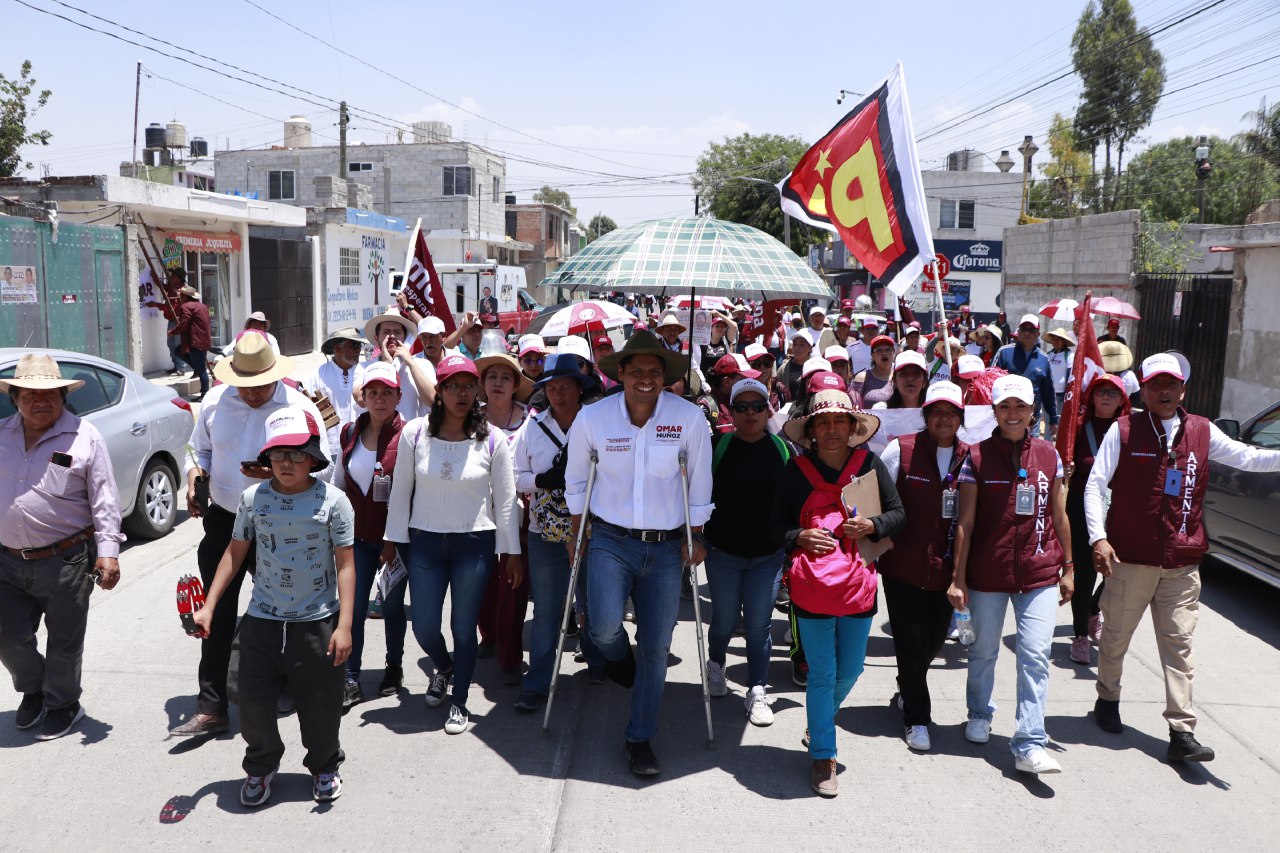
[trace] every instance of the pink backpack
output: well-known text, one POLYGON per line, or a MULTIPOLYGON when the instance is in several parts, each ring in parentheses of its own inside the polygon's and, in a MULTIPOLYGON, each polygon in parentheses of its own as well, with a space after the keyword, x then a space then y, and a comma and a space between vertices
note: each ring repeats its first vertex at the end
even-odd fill
POLYGON ((864 462, 868 451, 860 449, 852 453, 836 484, 828 483, 821 477, 811 461, 803 456, 796 457, 796 462, 814 489, 801 508, 799 525, 802 529, 821 528, 836 532, 837 548, 827 555, 814 556, 800 548, 795 549, 790 570, 790 596, 802 610, 817 614, 844 615, 866 612, 875 605, 878 585, 874 565, 866 563, 858 552, 853 541, 839 532, 846 516, 843 506, 841 491, 853 478, 864 462))

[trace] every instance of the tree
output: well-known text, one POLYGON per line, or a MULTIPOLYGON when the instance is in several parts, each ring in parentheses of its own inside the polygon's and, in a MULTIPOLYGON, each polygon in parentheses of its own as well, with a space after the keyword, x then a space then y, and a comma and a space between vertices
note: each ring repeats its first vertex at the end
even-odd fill
POLYGON ((531 196, 535 202, 556 205, 565 209, 576 219, 577 209, 571 202, 570 195, 565 191, 545 185, 531 196))
POLYGON ((1048 144, 1051 159, 1049 163, 1040 165, 1045 180, 1033 184, 1029 206, 1036 217, 1067 218, 1080 215, 1086 211, 1092 172, 1088 152, 1077 144, 1075 131, 1070 121, 1060 114, 1055 113, 1048 132, 1048 144))
POLYGON ((28 104, 36 85, 35 79, 31 77, 32 64, 29 60, 23 62, 18 79, 12 81, 0 73, 0 177, 11 177, 23 168, 30 168, 32 164, 22 160, 21 149, 28 145, 48 145, 52 134, 47 130, 28 132, 27 126, 38 110, 45 106, 52 93, 48 90, 41 90, 36 97, 34 107, 28 104))
MULTIPOLYGON (((1118 199, 1118 207, 1128 209, 1145 207, 1144 221, 1198 221, 1199 215, 1195 192, 1196 184, 1194 151, 1198 143, 1195 137, 1188 136, 1154 145, 1133 158, 1123 178, 1123 189, 1118 199)), ((1258 158, 1239 140, 1208 137, 1213 172, 1206 182, 1204 222, 1225 225, 1241 225, 1254 206, 1254 198, 1274 198, 1280 191, 1274 171, 1256 169, 1258 158)))
POLYGON ((1155 47, 1148 31, 1138 26, 1129 0, 1090 0, 1080 19, 1072 39, 1072 63, 1083 84, 1080 103, 1075 114, 1074 127, 1079 143, 1089 151, 1095 173, 1097 148, 1101 144, 1106 152, 1102 175, 1101 210, 1113 210, 1118 188, 1114 186, 1113 175, 1123 169, 1124 148, 1150 121, 1161 96, 1166 78, 1162 54, 1155 47), (1112 170, 1112 147, 1117 151, 1116 169, 1112 170))
POLYGON ((586 233, 588 243, 589 243, 617 229, 617 224, 614 220, 607 216, 602 214, 598 214, 589 221, 586 233))
MULTIPOLYGON (((692 183, 703 210, 709 210, 716 218, 749 225, 770 234, 781 241, 784 235, 784 221, 776 185, 808 149, 810 144, 795 136, 746 133, 712 145, 699 156, 692 183)), ((791 248, 802 255, 811 243, 827 243, 831 233, 791 220, 791 248)))

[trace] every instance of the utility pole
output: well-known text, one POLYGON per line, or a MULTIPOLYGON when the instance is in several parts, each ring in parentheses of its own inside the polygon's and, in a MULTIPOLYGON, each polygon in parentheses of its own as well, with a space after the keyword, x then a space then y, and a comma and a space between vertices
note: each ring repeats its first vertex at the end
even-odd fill
POLYGON ((1199 215, 1199 223, 1204 225, 1205 193, 1206 181, 1212 172, 1212 164, 1209 158, 1210 151, 1206 136, 1201 135, 1194 153, 1195 157, 1195 172, 1197 180, 1195 194, 1199 215))
POLYGON ((339 111, 339 144, 340 153, 339 176, 344 180, 346 179, 347 169, 347 129, 349 121, 348 111, 346 101, 341 101, 339 111))
POLYGON ((137 154, 137 139, 139 116, 140 94, 140 84, 142 65, 141 61, 138 61, 136 67, 135 90, 135 106, 133 126, 133 145, 130 176, 136 178, 137 154))

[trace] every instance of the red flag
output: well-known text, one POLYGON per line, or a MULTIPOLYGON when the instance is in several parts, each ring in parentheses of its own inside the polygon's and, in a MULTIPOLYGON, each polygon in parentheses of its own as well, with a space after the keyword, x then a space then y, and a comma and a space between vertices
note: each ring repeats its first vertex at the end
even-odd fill
POLYGON ((434 315, 444 323, 446 335, 455 332, 456 326, 452 313, 448 309, 441 282, 431 257, 424 234, 421 229, 419 220, 415 233, 412 257, 406 273, 403 293, 410 306, 425 317, 434 315))
POLYGON ((760 337, 762 344, 767 346, 767 342, 777 329, 780 313, 783 307, 795 301, 791 299, 780 299, 767 301, 756 306, 750 315, 744 322, 740 330, 740 334, 746 342, 751 342, 760 337))
POLYGON ((1073 462, 1076 435, 1085 418, 1084 405, 1085 392, 1093 379, 1105 373, 1091 313, 1092 292, 1088 292, 1081 307, 1077 311, 1074 324, 1077 346, 1073 361, 1072 374, 1064 399, 1057 437, 1056 446, 1065 466, 1073 462))

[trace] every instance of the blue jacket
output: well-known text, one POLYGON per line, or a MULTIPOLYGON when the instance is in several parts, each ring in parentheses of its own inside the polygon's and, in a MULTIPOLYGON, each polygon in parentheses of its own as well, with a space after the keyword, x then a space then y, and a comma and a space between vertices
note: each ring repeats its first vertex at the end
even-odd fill
POLYGON ((997 352, 991 365, 1005 370, 1009 373, 1021 375, 1031 380, 1036 396, 1036 411, 1043 409, 1050 425, 1056 425, 1059 421, 1049 360, 1038 347, 1028 352, 1015 342, 1001 347, 997 352))

